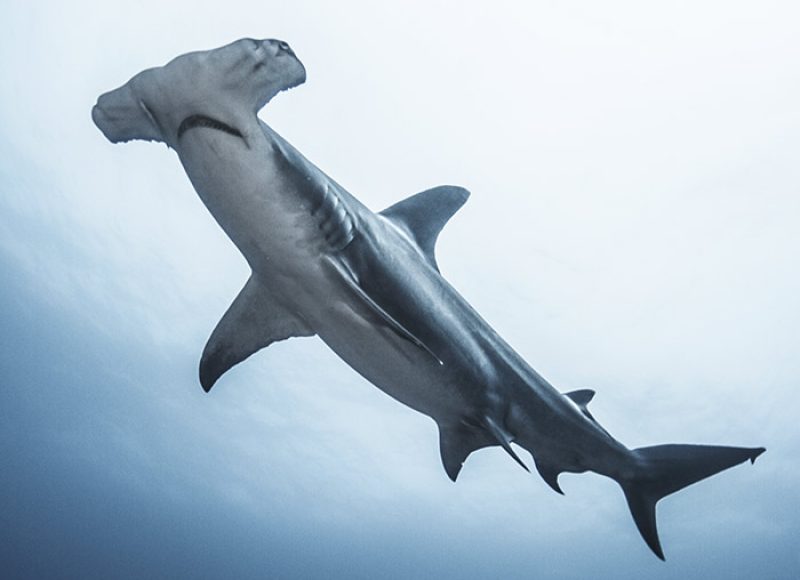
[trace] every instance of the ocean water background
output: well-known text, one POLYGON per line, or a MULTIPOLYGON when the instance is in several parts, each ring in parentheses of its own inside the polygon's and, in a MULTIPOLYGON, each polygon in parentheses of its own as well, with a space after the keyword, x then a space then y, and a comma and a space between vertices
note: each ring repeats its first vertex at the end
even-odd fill
POLYGON ((220 578, 795 578, 799 576, 800 440, 795 409, 800 373, 800 226, 800 40, 795 32, 800 10, 793 2, 678 2, 656 7, 635 2, 298 2, 147 2, 3 3, 0 45, 0 296, 0 567, 5 577, 220 578), (629 446, 686 442, 767 447, 755 466, 740 466, 659 503, 659 526, 668 562, 659 562, 641 541, 616 483, 594 475, 563 475, 561 498, 495 448, 474 453, 453 485, 440 466, 435 424, 371 387, 314 338, 273 345, 228 373, 208 396, 199 387, 196 364, 209 333, 247 278, 247 265, 201 204, 172 151, 154 143, 108 144, 90 120, 96 96, 185 51, 211 48, 244 36, 288 40, 308 70, 307 84, 275 98, 260 115, 332 177, 375 210, 435 184, 454 183, 472 190, 472 198, 444 230, 437 251, 442 273, 533 366, 560 389, 595 388, 592 412, 611 433, 629 446))

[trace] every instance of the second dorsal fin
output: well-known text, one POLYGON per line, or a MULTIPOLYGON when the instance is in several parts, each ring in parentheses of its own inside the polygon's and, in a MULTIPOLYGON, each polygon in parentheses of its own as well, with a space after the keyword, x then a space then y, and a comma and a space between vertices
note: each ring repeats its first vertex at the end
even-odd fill
POLYGON ((434 268, 438 269, 435 258, 434 250, 436 241, 442 228, 457 210, 465 203, 469 196, 469 191, 461 187, 455 186, 439 186, 424 191, 399 202, 380 212, 385 217, 404 230, 412 238, 434 268))
POLYGON ((573 401, 584 415, 589 419, 596 424, 598 428, 605 432, 605 429, 600 425, 589 411, 587 405, 593 398, 595 394, 595 391, 590 389, 582 389, 564 393, 563 395, 573 401))
POLYGON ((586 407, 595 395, 595 391, 588 389, 582 389, 564 393, 564 395, 569 398, 585 411, 587 410, 586 407))

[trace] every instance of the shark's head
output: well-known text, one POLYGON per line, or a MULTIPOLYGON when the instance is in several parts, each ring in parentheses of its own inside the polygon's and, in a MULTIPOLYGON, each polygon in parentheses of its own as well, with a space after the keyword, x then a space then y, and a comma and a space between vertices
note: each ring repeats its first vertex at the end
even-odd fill
POLYGON ((287 43, 272 39, 262 40, 242 39, 213 50, 185 54, 174 59, 164 66, 145 70, 132 78, 124 85, 100 96, 92 111, 92 118, 98 127, 109 140, 116 143, 136 139, 159 141, 172 145, 176 144, 181 123, 192 116, 211 119, 226 126, 234 128, 244 120, 251 117, 279 92, 296 86, 304 82, 306 77, 305 69, 287 43))

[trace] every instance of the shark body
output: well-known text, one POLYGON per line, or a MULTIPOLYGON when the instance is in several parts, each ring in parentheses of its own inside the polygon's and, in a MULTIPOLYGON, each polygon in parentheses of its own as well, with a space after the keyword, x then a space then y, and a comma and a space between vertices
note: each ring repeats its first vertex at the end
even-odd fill
POLYGON ((453 186, 434 187, 376 214, 321 171, 255 114, 275 94, 305 81, 305 70, 288 45, 280 41, 243 39, 219 49, 180 56, 163 67, 145 70, 121 87, 101 96, 92 113, 95 123, 112 142, 140 139, 162 141, 175 150, 201 200, 248 261, 253 274, 211 335, 200 361, 200 381, 206 392, 231 367, 273 342, 299 336, 317 336, 351 367, 392 398, 432 418, 439 427, 441 457, 446 473, 454 482, 467 456, 477 449, 498 444, 525 467, 511 445, 512 441, 531 453, 540 476, 559 494, 559 473, 592 471, 613 478, 623 489, 636 524, 648 546, 663 560, 654 517, 657 500, 690 484, 761 454, 765 449, 673 444, 630 450, 601 427, 586 408, 594 393, 588 389, 562 394, 531 368, 475 311, 440 274, 433 250, 441 228, 469 197, 465 189, 453 186))

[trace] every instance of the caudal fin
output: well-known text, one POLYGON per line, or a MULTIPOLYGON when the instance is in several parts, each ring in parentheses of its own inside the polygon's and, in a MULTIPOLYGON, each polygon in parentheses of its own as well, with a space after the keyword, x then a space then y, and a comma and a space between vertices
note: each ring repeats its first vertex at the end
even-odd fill
POLYGON ((635 477, 619 481, 627 500, 634 520, 645 542, 660 559, 665 560, 658 536, 655 506, 660 499, 681 489, 749 459, 753 463, 758 456, 764 452, 765 448, 747 448, 716 446, 668 444, 632 450, 638 465, 635 477))

